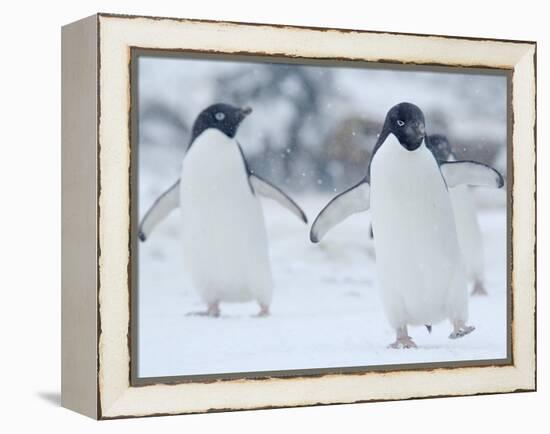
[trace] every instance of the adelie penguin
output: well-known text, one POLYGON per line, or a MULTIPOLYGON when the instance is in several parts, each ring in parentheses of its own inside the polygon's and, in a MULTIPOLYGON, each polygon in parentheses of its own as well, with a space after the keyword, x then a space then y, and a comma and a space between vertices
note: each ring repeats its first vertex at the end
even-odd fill
MULTIPOLYGON (((472 193, 468 185, 460 185, 453 188, 449 188, 449 192, 454 212, 456 226, 459 243, 462 251, 468 279, 473 288, 472 295, 488 295, 484 283, 484 269, 483 242, 475 205, 472 193)), ((435 134, 427 136, 426 144, 433 154, 439 164, 450 161, 456 161, 452 147, 446 136, 439 134, 435 134)))
POLYGON ((180 179, 157 199, 143 218, 139 228, 139 237, 143 242, 150 236, 152 231, 172 210, 179 207, 181 212, 181 235, 185 265, 201 298, 207 306, 207 310, 198 314, 219 317, 221 302, 244 302, 254 300, 258 302, 260 309, 258 316, 267 316, 272 298, 273 283, 268 251, 268 242, 263 213, 259 197, 260 195, 276 200, 306 224, 308 220, 300 207, 286 194, 278 188, 250 171, 240 145, 235 138, 239 125, 251 112, 251 108, 240 108, 225 104, 216 104, 208 107, 199 114, 193 125, 190 146, 183 160, 180 179))
POLYGON ((452 326, 451 339, 461 338, 476 329, 468 323, 468 298, 466 273, 457 236, 454 215, 448 189, 462 184, 491 186, 499 188, 504 184, 501 175, 490 167, 474 162, 447 162, 439 165, 425 144, 425 122, 423 113, 417 106, 409 103, 400 103, 389 110, 373 152, 366 176, 357 184, 334 198, 318 215, 311 229, 310 240, 317 243, 333 227, 352 214, 371 209, 378 279, 385 315, 397 335, 390 348, 411 348, 417 346, 408 334, 408 325, 432 325, 448 319, 452 326))

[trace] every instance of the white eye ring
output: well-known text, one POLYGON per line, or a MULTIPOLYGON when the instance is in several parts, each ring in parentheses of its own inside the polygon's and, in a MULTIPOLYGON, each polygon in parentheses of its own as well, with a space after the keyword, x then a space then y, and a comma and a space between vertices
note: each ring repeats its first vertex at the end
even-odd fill
POLYGON ((225 119, 225 114, 222 112, 217 112, 215 115, 216 120, 221 121, 225 119))
POLYGON ((397 122, 398 126, 402 127, 405 123, 405 122, 401 120, 397 120, 397 122))

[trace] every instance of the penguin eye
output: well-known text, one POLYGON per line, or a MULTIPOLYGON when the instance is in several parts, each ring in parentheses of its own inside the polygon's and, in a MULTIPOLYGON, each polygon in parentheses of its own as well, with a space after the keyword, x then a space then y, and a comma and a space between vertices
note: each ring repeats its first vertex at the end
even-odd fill
POLYGON ((222 112, 217 112, 215 115, 216 120, 221 121, 225 119, 225 114, 222 112))
POLYGON ((397 124, 400 128, 401 127, 405 124, 405 122, 401 120, 397 120, 397 124))

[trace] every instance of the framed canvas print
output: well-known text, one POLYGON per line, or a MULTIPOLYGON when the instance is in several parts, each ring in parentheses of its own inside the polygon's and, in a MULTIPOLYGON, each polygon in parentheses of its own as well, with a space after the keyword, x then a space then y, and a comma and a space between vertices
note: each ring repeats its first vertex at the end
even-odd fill
POLYGON ((536 390, 535 293, 535 213, 536 43, 530 42, 98 14, 62 28, 62 405, 96 419, 529 391, 536 390))

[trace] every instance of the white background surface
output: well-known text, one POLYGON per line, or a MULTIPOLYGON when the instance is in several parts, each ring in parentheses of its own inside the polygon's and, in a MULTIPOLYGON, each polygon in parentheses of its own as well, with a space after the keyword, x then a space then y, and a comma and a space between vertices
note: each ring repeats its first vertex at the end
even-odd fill
POLYGON ((1 31, 0 104, 1 113, 0 194, 3 204, 0 222, 2 230, 0 287, 2 292, 0 319, 1 351, 0 355, 1 391, 0 432, 46 431, 83 433, 94 432, 257 432, 398 432, 402 433, 543 432, 548 429, 547 408, 550 401, 550 381, 544 367, 549 365, 548 338, 548 272, 544 269, 548 256, 548 233, 543 222, 549 219, 547 186, 550 182, 545 163, 550 158, 546 147, 548 110, 548 25, 542 2, 524 1, 511 4, 467 1, 449 3, 436 1, 349 2, 299 4, 295 1, 259 2, 231 1, 182 2, 133 0, 129 1, 87 1, 60 3, 22 1, 3 5, 1 31), (538 40, 538 72, 539 250, 538 302, 539 316, 538 341, 539 391, 535 393, 323 407, 125 420, 97 423, 59 407, 60 367, 60 26, 98 11, 273 23, 533 40, 538 40))

